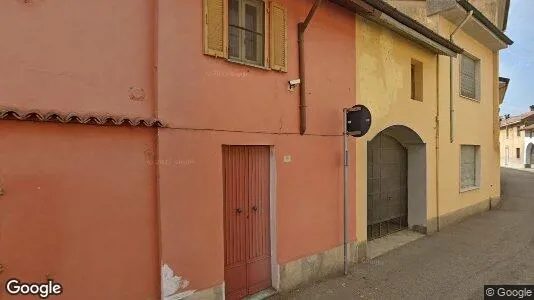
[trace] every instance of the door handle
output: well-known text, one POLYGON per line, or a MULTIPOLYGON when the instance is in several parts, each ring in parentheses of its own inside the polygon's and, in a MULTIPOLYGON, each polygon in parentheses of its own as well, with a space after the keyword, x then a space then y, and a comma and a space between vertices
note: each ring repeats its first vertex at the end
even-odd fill
POLYGON ((237 208, 236 211, 238 214, 242 213, 242 209, 241 208, 237 208))
POLYGON ((256 212, 258 211, 258 208, 255 204, 252 208, 253 211, 256 212))

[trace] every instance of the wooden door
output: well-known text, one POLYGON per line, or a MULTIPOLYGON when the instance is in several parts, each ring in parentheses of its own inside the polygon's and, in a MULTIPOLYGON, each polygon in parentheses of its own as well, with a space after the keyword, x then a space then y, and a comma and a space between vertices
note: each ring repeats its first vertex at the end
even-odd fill
POLYGON ((239 299, 271 287, 270 233, 270 205, 269 197, 270 181, 269 162, 270 152, 268 146, 223 146, 224 194, 224 227, 225 249, 225 284, 226 296, 230 299, 239 299))

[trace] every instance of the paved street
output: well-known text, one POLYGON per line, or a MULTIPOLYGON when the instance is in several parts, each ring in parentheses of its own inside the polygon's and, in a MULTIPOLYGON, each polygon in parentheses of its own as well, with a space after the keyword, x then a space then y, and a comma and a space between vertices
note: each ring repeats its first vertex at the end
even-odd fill
POLYGON ((499 209, 477 215, 455 225, 449 227, 434 235, 423 238, 368 262, 359 264, 350 276, 334 278, 293 292, 282 297, 286 299, 454 299, 483 299, 483 284, 534 284, 534 173, 509 169, 502 169, 502 187, 504 195, 502 205, 499 209))

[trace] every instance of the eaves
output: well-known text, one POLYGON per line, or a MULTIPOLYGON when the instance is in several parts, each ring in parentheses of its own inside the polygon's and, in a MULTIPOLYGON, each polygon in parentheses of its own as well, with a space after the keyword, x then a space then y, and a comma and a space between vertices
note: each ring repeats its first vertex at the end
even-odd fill
POLYGON ((370 20, 389 28, 394 31, 400 34, 430 50, 436 53, 453 57, 459 54, 463 53, 463 49, 455 44, 446 39, 412 18, 398 10, 389 4, 381 0, 328 0, 345 8, 370 20))
POLYGON ((473 16, 485 26, 502 41, 508 45, 512 45, 513 41, 502 31, 496 26, 481 12, 474 6, 466 0, 457 0, 458 4, 463 7, 467 11, 473 11, 473 16))
POLYGON ((468 13, 471 12, 473 17, 466 22, 462 28, 462 31, 470 36, 493 51, 496 51, 504 49, 513 44, 513 41, 501 30, 494 24, 478 9, 466 0, 427 0, 427 11, 428 15, 438 14, 453 24, 460 24, 465 18, 468 13))

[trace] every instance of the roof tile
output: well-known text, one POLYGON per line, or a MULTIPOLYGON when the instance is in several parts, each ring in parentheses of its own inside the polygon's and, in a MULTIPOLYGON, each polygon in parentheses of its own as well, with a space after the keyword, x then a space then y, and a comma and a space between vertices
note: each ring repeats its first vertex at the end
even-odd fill
POLYGON ((165 124, 160 120, 152 118, 144 118, 121 116, 89 114, 66 113, 54 111, 49 111, 45 112, 37 110, 24 110, 13 108, 0 107, 0 119, 33 121, 48 122, 71 123, 75 123, 93 125, 108 125, 123 126, 146 127, 165 127, 165 124))
POLYGON ((534 111, 530 111, 516 116, 511 116, 511 117, 507 119, 503 117, 501 117, 500 127, 501 125, 501 127, 521 122, 521 121, 530 116, 534 115, 534 111))

